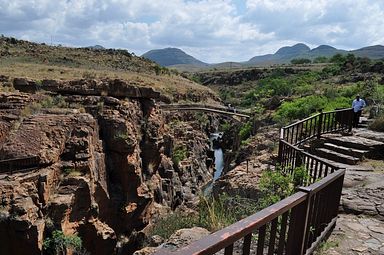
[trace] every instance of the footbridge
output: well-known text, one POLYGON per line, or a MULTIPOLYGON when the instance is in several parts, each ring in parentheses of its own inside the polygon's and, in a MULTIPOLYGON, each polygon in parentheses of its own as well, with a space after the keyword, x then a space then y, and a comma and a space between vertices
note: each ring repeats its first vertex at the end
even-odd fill
POLYGON ((233 108, 219 106, 200 104, 162 104, 161 103, 160 108, 166 111, 195 111, 210 112, 212 113, 224 115, 232 117, 239 117, 248 119, 250 117, 249 113, 247 113, 243 111, 239 111, 233 108))

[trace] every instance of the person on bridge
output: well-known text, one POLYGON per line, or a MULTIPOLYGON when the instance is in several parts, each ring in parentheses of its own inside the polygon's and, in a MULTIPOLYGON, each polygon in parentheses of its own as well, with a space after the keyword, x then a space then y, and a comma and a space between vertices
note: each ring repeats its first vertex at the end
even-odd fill
POLYGON ((353 99, 352 106, 354 114, 353 121, 353 127, 357 128, 359 123, 360 117, 363 109, 366 105, 365 101, 362 98, 361 100, 359 95, 358 94, 354 100, 353 99))

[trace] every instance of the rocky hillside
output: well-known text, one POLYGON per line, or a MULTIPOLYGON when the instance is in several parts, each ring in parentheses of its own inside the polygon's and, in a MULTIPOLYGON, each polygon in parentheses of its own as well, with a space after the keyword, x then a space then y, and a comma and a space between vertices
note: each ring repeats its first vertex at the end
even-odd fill
POLYGON ((21 77, 27 77, 38 82, 48 79, 67 81, 78 79, 122 79, 136 86, 153 88, 161 92, 163 96, 173 101, 184 100, 205 100, 218 99, 209 89, 184 78, 174 72, 160 66, 154 62, 144 58, 138 57, 126 50, 94 48, 76 48, 57 46, 51 46, 44 44, 40 44, 8 37, 0 37, 0 74, 6 76, 10 79, 21 77))
POLYGON ((162 95, 150 88, 139 87, 119 79, 101 80, 75 80, 71 81, 12 79, 2 76, 1 81, 2 86, 7 86, 9 92, 0 92, 0 187, 1 193, 0 216, 0 254, 41 254, 45 240, 51 236, 54 230, 60 230, 66 235, 75 234, 82 239, 84 248, 92 254, 130 254, 141 246, 144 234, 143 229, 150 224, 153 218, 175 208, 181 204, 193 203, 201 187, 211 179, 213 170, 210 150, 207 141, 206 127, 214 124, 214 118, 210 118, 204 125, 194 121, 193 115, 165 114, 158 109, 156 102, 162 95), (170 126, 172 120, 178 125, 170 126))

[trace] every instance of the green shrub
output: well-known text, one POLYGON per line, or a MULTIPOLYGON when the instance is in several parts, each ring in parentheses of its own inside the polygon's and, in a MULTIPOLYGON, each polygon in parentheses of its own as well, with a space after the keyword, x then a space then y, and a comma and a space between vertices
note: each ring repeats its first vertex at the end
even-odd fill
POLYGON ((328 98, 324 96, 320 96, 314 95, 296 99, 296 100, 289 102, 284 102, 278 109, 275 113, 273 117, 275 121, 280 123, 285 124, 294 120, 301 119, 305 118, 321 110, 328 111, 333 110, 339 108, 346 108, 350 107, 351 103, 351 99, 349 98, 337 96, 337 92, 333 90, 328 91, 329 96, 333 95, 334 98, 328 98))
POLYGON ((173 150, 172 159, 174 164, 177 166, 179 163, 181 161, 187 158, 188 154, 187 147, 184 145, 178 145, 173 148, 173 150))
POLYGON ((81 238, 76 235, 74 235, 66 236, 62 231, 57 230, 53 231, 52 236, 45 239, 43 245, 44 250, 49 254, 55 255, 62 254, 66 254, 67 249, 72 250, 74 254, 79 254, 82 250, 82 242, 81 238))
POLYGON ((323 56, 318 56, 320 57, 316 57, 313 61, 313 63, 327 63, 329 61, 327 57, 323 56))
POLYGON ((294 187, 302 186, 307 186, 305 185, 309 184, 310 178, 310 176, 306 168, 302 166, 298 167, 293 170, 293 179, 292 179, 294 187))
POLYGON ((280 123, 284 124, 296 119, 301 119, 309 116, 314 113, 315 113, 321 109, 324 109, 327 103, 327 98, 320 96, 308 96, 301 98, 297 99, 291 102, 284 102, 279 108, 274 115, 274 120, 280 123))
POLYGON ((114 137, 114 139, 116 139, 129 140, 130 138, 130 136, 125 132, 124 132, 120 131, 122 132, 117 132, 114 137))
POLYGON ((278 202, 292 194, 294 190, 294 185, 292 179, 290 175, 284 175, 281 171, 275 170, 276 171, 270 170, 265 170, 262 174, 259 181, 259 187, 261 194, 260 198, 259 203, 260 208, 265 208, 273 204, 278 202))
POLYGON ((248 122, 246 123, 240 128, 239 133, 240 140, 243 141, 247 139, 251 136, 252 132, 252 126, 251 122, 248 122))
POLYGON ((231 128, 231 124, 228 122, 223 122, 225 123, 221 123, 220 126, 219 130, 222 132, 226 132, 230 130, 231 128))
POLYGON ((64 168, 63 170, 63 174, 66 176, 77 176, 81 175, 81 171, 78 170, 74 168, 64 168))
POLYGON ((292 59, 290 62, 293 64, 308 64, 312 62, 310 59, 303 58, 300 58, 296 59, 292 59))

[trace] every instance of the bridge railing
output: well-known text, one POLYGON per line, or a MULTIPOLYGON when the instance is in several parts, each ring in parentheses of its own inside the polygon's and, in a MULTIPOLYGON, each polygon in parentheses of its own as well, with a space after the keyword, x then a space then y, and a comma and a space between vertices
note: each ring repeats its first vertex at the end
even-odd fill
MULTIPOLYGON (((159 107, 163 109, 170 109, 185 108, 189 108, 193 107, 198 108, 204 108, 211 109, 228 112, 234 112, 234 109, 223 106, 214 105, 204 104, 160 104, 159 107)), ((245 115, 249 115, 251 113, 236 109, 235 112, 241 114, 245 115)))

